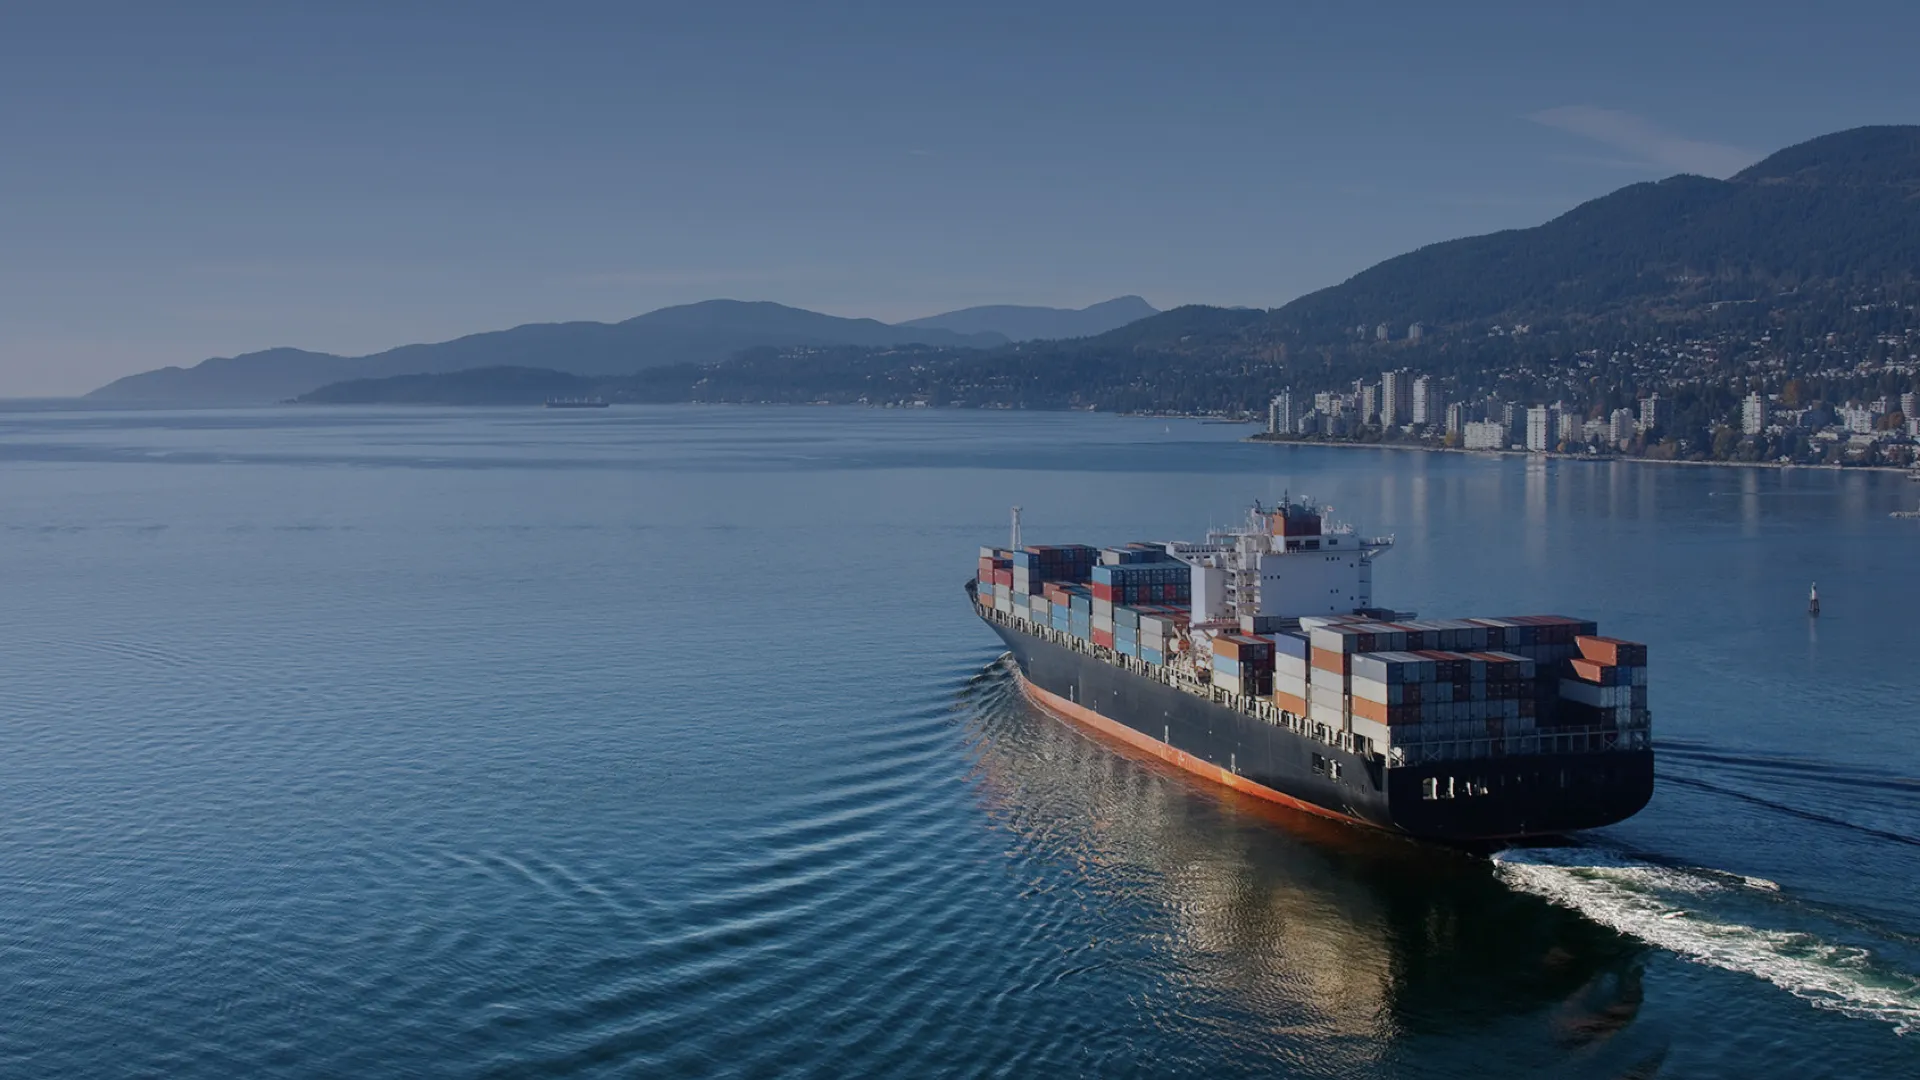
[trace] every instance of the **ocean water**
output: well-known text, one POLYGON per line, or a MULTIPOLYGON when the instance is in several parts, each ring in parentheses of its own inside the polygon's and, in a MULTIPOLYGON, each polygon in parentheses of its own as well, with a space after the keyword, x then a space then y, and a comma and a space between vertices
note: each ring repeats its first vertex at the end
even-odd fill
POLYGON ((786 409, 0 411, 0 1076, 611 1076, 1920 1076, 1920 523, 1887 518, 1920 499, 1900 476, 1597 464, 1240 444, 1245 428, 1097 416, 786 409), (1578 612, 1650 645, 1660 785, 1637 818, 1551 849, 1475 858, 1253 804, 1097 742, 1025 704, 960 592, 980 544, 1004 542, 1008 505, 1024 506, 1029 543, 1192 536, 1284 491, 1314 495, 1364 530, 1398 537, 1376 574, 1380 600, 1428 615, 1578 612), (1826 614, 1803 613, 1814 580, 1826 614))

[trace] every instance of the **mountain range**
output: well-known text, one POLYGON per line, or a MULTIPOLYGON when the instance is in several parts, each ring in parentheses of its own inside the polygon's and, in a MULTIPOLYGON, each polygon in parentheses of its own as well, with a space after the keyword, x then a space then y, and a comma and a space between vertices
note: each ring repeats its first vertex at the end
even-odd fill
POLYGON ((169 367, 121 378, 86 395, 99 400, 134 403, 244 404, 285 400, 334 382, 406 375, 442 374, 477 369, 550 369, 577 376, 617 376, 661 365, 718 362, 750 348, 856 346, 878 348, 913 345, 984 349, 1038 336, 1072 337, 1102 332, 1155 311, 1140 297, 1128 296, 1079 310, 1030 307, 967 308, 894 326, 870 319, 842 318, 768 302, 717 300, 665 308, 617 323, 581 322, 529 324, 438 343, 409 345, 365 356, 347 357, 292 348, 276 348, 233 357, 209 359, 189 368, 169 367))
POLYGON ((1920 126, 1869 126, 1827 135, 1782 150, 1725 180, 1689 175, 1631 185, 1583 204, 1538 226, 1436 243, 1379 263, 1347 280, 1264 313, 1206 307, 1178 309, 1130 324, 1082 344, 1104 350, 1162 347, 1187 352, 1203 349, 1327 346, 1372 339, 1381 323, 1397 338, 1417 321, 1430 331, 1549 320, 1673 322, 1699 318, 1728 303, 1808 301, 1838 290, 1904 289, 1920 280, 1920 126))
MULTIPOLYGON (((1437 243, 1379 263, 1347 280, 1270 310, 1195 306, 1130 318, 1151 308, 1129 296, 1075 312, 998 307, 963 309, 897 326, 727 300, 666 309, 623 323, 525 327, 353 359, 283 350, 135 376, 95 392, 102 397, 261 401, 294 396, 329 382, 357 379, 353 400, 380 400, 380 377, 519 366, 609 378, 667 365, 685 365, 687 385, 718 385, 697 370, 736 361, 755 349, 818 348, 869 373, 885 369, 889 350, 914 345, 891 363, 924 366, 941 349, 939 377, 946 386, 1037 386, 1067 379, 1082 387, 1122 376, 1139 391, 1128 407, 1156 407, 1154 393, 1201 374, 1219 386, 1231 373, 1313 361, 1322 377, 1377 369, 1383 362, 1486 365, 1561 363, 1576 350, 1605 347, 1608 340, 1649 340, 1710 324, 1756 337, 1788 325, 1799 340, 1818 341, 1866 307, 1920 304, 1920 126, 1875 126, 1834 133, 1784 149, 1725 180, 1686 175, 1623 187, 1537 226, 1437 243), (1393 361, 1379 350, 1403 346, 1414 322, 1428 331, 1418 352, 1393 361), (1502 326, 1536 326, 1529 347, 1496 335, 1502 326)), ((846 373, 757 355, 740 395, 778 390, 777 399, 809 400, 803 377, 836 382, 846 373)), ((1062 386, 1025 401, 1082 400, 1062 386)), ((653 401, 675 392, 652 376, 643 381, 653 401)), ((431 398, 430 385, 415 380, 407 391, 412 400, 431 398)), ((482 395, 483 380, 466 379, 462 396, 482 395)))

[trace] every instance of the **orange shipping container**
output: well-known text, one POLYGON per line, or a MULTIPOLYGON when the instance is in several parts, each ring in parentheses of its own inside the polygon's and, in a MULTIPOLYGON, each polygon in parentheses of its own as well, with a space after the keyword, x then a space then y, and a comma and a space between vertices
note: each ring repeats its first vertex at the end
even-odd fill
POLYGON ((1646 647, 1642 644, 1601 636, 1577 636, 1575 642, 1584 658, 1608 666, 1624 665, 1637 666, 1646 664, 1646 647))
POLYGON ((1598 685, 1603 683, 1603 665, 1591 659, 1573 658, 1570 662, 1578 679, 1598 685))
POLYGON ((1308 709, 1306 700, 1292 695, 1276 692, 1273 696, 1274 703, 1279 708, 1298 717, 1306 717, 1308 709))
POLYGON ((1386 704, 1373 702, 1359 697, 1353 697, 1351 701, 1351 715, 1384 724, 1389 722, 1389 708, 1386 704))
POLYGON ((1350 673, 1350 654, 1335 652, 1314 647, 1311 651, 1311 667, 1337 673, 1344 676, 1350 673))

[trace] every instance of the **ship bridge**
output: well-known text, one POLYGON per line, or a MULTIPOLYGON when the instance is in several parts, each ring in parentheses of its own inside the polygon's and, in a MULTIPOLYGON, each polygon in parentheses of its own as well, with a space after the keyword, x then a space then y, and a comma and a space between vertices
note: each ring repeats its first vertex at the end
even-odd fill
POLYGON ((1363 538, 1350 525, 1333 523, 1329 508, 1289 497, 1273 508, 1254 503, 1241 526, 1209 531, 1205 544, 1172 544, 1168 551, 1192 567, 1192 620, 1197 624, 1239 620, 1246 616, 1277 618, 1345 614, 1373 606, 1371 562, 1393 546, 1392 536, 1363 538))

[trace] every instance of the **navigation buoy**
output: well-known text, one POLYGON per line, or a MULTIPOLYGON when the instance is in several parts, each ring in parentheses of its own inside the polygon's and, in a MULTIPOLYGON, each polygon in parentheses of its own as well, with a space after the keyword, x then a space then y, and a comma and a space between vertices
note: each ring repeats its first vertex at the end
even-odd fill
POLYGON ((1810 617, 1818 617, 1820 614, 1820 602, 1817 590, 1817 582, 1810 587, 1810 595, 1808 609, 1808 613, 1810 617))

